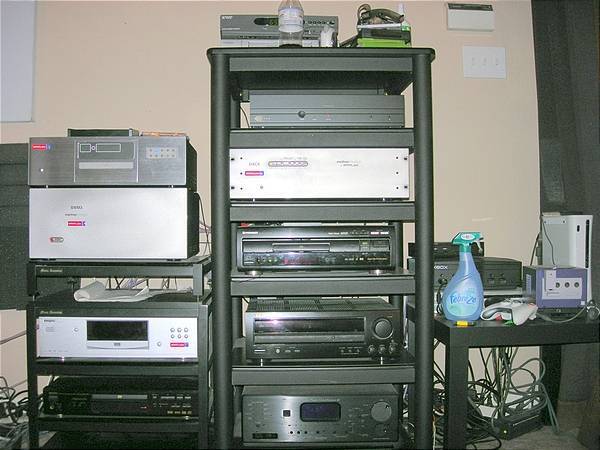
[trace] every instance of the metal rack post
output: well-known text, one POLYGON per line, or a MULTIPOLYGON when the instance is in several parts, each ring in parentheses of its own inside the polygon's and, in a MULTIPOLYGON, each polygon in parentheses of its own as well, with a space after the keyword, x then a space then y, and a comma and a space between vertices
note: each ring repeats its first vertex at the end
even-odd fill
POLYGON ((432 416, 433 406, 432 390, 433 376, 433 304, 431 300, 433 281, 433 242, 434 238, 433 219, 433 150, 431 76, 430 60, 426 54, 413 55, 413 98, 415 145, 415 187, 416 251, 419 256, 416 260, 416 315, 418 325, 415 330, 416 358, 415 398, 417 399, 415 406, 415 448, 431 448, 433 432, 432 416))
POLYGON ((232 305, 229 276, 231 265, 230 247, 231 241, 229 204, 229 133, 231 122, 231 95, 229 87, 229 57, 221 53, 214 53, 211 65, 211 203, 220 207, 212 209, 213 296, 214 308, 213 329, 217 331, 213 335, 214 350, 215 444, 217 448, 226 449, 231 448, 233 425, 232 411, 233 405, 233 395, 231 379, 232 329, 232 305))

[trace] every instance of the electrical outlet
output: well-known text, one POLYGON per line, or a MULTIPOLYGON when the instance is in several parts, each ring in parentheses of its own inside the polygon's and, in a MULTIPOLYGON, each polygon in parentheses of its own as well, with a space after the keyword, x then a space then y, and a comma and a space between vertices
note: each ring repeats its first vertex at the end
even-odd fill
POLYGON ((504 47, 490 47, 468 46, 463 46, 463 69, 464 77, 469 78, 485 78, 506 79, 506 52, 504 47))

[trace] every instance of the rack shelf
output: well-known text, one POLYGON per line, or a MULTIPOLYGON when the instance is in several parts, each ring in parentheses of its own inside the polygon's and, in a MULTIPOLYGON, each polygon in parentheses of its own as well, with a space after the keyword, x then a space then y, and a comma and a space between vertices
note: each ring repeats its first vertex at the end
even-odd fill
POLYGON ((124 416, 120 417, 92 418, 77 417, 61 418, 41 415, 37 420, 39 430, 52 431, 102 432, 120 433, 118 432, 131 433, 142 433, 146 432, 161 433, 169 433, 175 430, 179 433, 197 433, 200 426, 199 422, 197 418, 192 418, 185 420, 179 418, 159 419, 155 418, 141 419, 124 416))
POLYGON ((116 260, 92 261, 83 260, 79 261, 64 261, 32 260, 28 263, 27 272, 28 279, 27 283, 28 295, 33 296, 38 295, 37 288, 37 278, 81 278, 104 277, 128 277, 161 278, 169 277, 176 278, 191 278, 193 282, 193 294, 199 296, 204 295, 204 276, 211 270, 212 262, 210 256, 196 256, 185 260, 169 261, 140 261, 134 260, 130 261, 116 260))
MULTIPOLYGON (((353 383, 384 379, 392 383, 414 382, 417 401, 415 407, 415 447, 422 448, 430 447, 432 435, 433 305, 429 300, 433 286, 433 181, 431 83, 431 64, 435 55, 433 49, 293 48, 217 48, 207 50, 211 66, 211 179, 213 275, 212 286, 215 303, 215 443, 218 448, 231 448, 233 440, 234 405, 232 385, 285 381, 289 384, 308 382, 311 374, 325 380, 353 383), (370 367, 304 364, 286 366, 270 365, 258 366, 245 362, 233 344, 241 333, 242 302, 231 297, 250 296, 322 295, 372 295, 388 295, 394 304, 400 304, 402 294, 410 294, 427 301, 417 302, 417 353, 397 365, 370 367), (414 158, 414 201, 271 201, 237 202, 230 199, 229 148, 280 148, 405 147, 412 151, 414 158), (255 221, 292 221, 303 222, 380 221, 393 223, 402 237, 402 223, 414 221, 416 246, 421 257, 414 274, 401 271, 377 276, 367 273, 271 273, 253 277, 232 271, 232 237, 236 224, 255 221), (247 101, 251 90, 340 90, 384 94, 399 94, 412 84, 414 128, 399 129, 363 128, 291 128, 241 129, 239 116, 240 102, 247 101)), ((398 268, 403 264, 400 251, 395 261, 398 268)))
POLYGON ((382 148, 407 147, 411 150, 414 146, 414 130, 410 128, 385 128, 375 129, 353 128, 339 129, 321 128, 283 129, 279 128, 267 129, 245 129, 232 129, 229 138, 231 148, 279 148, 283 147, 294 148, 347 147, 352 148, 370 148, 377 147, 382 148))
POLYGON ((294 273, 265 273, 255 276, 249 276, 245 274, 231 274, 231 295, 235 296, 320 295, 326 296, 345 295, 379 295, 414 294, 415 286, 414 274, 400 269, 393 272, 385 272, 379 275, 366 272, 333 271, 294 273))
POLYGON ((42 376, 59 375, 72 375, 95 376, 101 373, 106 376, 139 376, 142 369, 145 375, 154 376, 197 376, 198 372, 197 361, 181 362, 175 362, 167 364, 163 362, 153 362, 147 361, 136 363, 95 363, 70 361, 64 362, 49 361, 42 359, 38 359, 36 366, 38 374, 42 376))
POLYGON ((329 202, 297 201, 295 202, 236 202, 231 204, 231 220, 235 222, 268 221, 300 221, 304 220, 323 221, 352 221, 358 218, 364 221, 390 221, 413 222, 415 217, 415 209, 414 202, 407 201, 403 202, 388 201, 384 202, 351 201, 347 202, 333 201, 329 202))

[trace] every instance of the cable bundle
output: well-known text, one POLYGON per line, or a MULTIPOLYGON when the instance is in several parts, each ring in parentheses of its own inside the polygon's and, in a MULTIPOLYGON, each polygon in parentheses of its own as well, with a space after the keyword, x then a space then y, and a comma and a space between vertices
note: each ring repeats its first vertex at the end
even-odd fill
POLYGON ((6 422, 0 423, 0 448, 20 448, 19 443, 27 431, 27 422, 21 422, 21 419, 28 406, 28 397, 21 397, 27 392, 26 390, 18 391, 9 386, 5 377, 0 376, 0 418, 9 418, 11 422, 6 422))
MULTIPOLYGON (((491 349, 487 356, 479 348, 479 352, 484 368, 484 378, 475 379, 473 368, 469 362, 469 371, 470 377, 468 390, 467 443, 467 448, 501 448, 501 443, 496 422, 501 418, 515 418, 533 415, 547 408, 554 431, 558 434, 558 424, 555 413, 542 381, 546 367, 540 358, 531 358, 516 366, 513 364, 519 348, 502 347, 491 349), (519 375, 524 373, 531 379, 528 383, 516 384, 514 380, 519 375), (539 364, 539 376, 535 375, 531 366, 534 362, 539 364), (491 414, 484 414, 482 406, 491 409, 491 414)), ((435 447, 441 447, 443 443, 442 433, 437 431, 444 429, 444 375, 438 364, 434 362, 434 413, 435 447)), ((435 349, 440 343, 436 342, 435 349)))

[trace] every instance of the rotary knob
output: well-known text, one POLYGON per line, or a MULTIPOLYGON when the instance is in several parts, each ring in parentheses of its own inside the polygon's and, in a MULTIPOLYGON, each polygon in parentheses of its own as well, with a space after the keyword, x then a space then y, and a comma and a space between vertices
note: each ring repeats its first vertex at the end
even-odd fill
POLYGON ((387 339, 392 335, 393 331, 393 327, 391 321, 385 318, 381 318, 376 320, 373 326, 373 332, 375 336, 380 339, 387 339))
POLYGON ((392 415, 392 409, 388 402, 383 401, 379 401, 374 404, 371 409, 371 417, 377 422, 381 423, 389 421, 392 415))
POLYGON ((379 344, 378 350, 380 355, 384 355, 387 351, 386 345, 382 344, 380 346, 379 344))
POLYGON ((367 350, 369 355, 375 355, 377 352, 377 350, 375 346, 370 344, 367 350))

